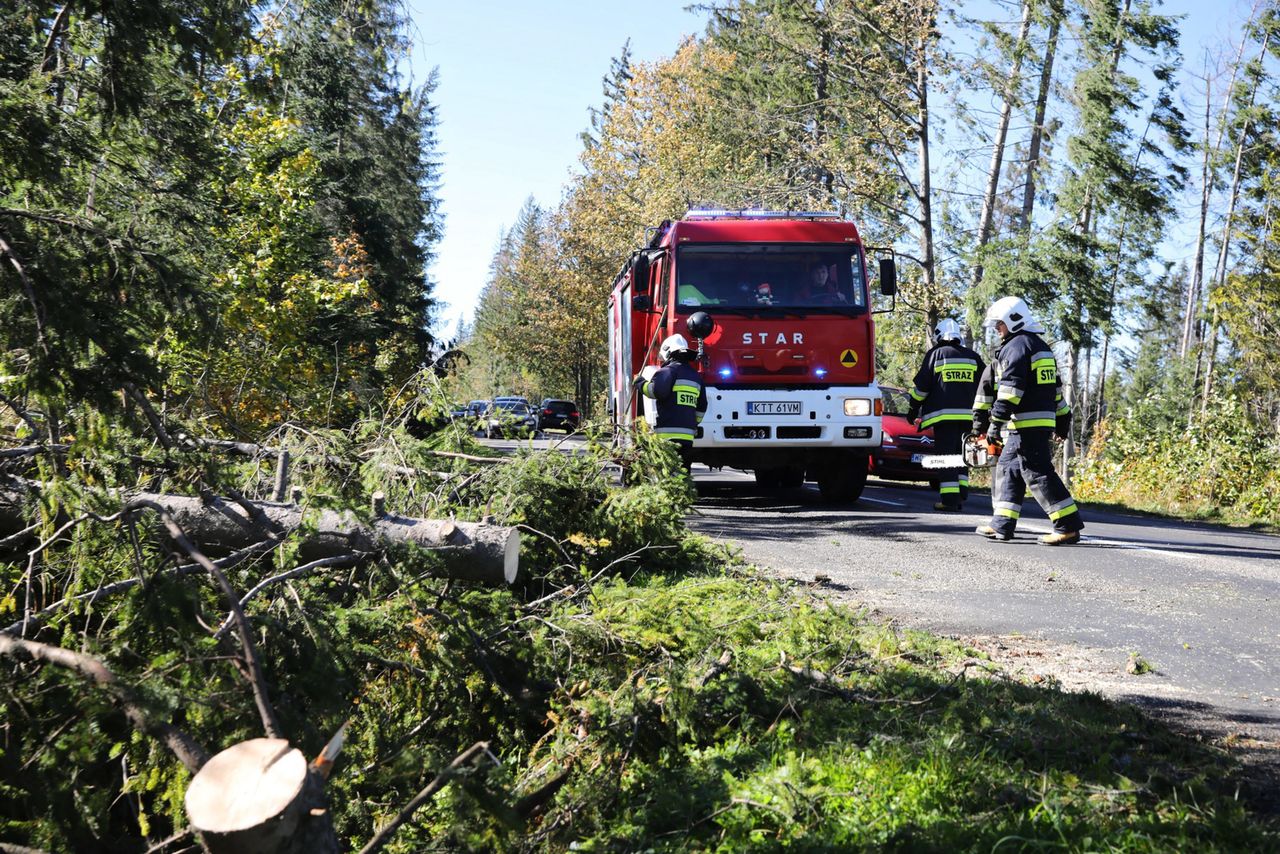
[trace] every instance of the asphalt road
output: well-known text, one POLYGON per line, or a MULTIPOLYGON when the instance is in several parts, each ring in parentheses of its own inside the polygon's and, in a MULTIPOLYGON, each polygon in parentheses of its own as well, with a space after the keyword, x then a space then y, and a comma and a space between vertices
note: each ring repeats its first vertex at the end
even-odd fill
POLYGON ((828 587, 839 598, 867 606, 906 625, 966 639, 1028 674, 1142 703, 1191 724, 1240 734, 1280 749, 1280 537, 1216 526, 1151 519, 1083 507, 1086 529, 1080 545, 1054 548, 1038 545, 1036 537, 1051 530, 1048 520, 1029 499, 1014 542, 990 542, 973 531, 989 517, 989 496, 972 495, 961 515, 933 511, 934 494, 924 486, 871 480, 859 503, 841 506, 823 505, 815 487, 772 493, 757 489, 750 475, 731 471, 710 472, 695 466, 700 498, 690 527, 709 536, 737 544, 749 561, 784 576, 828 587), (1139 676, 1126 671, 1132 653, 1155 669, 1139 676))

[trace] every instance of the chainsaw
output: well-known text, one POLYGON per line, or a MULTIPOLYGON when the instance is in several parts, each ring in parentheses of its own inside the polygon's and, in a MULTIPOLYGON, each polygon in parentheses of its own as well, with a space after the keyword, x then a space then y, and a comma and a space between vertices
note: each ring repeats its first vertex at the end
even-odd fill
POLYGON ((921 460, 922 467, 926 469, 983 468, 994 466, 1003 446, 1002 442, 990 442, 985 435, 979 436, 967 435, 963 441, 961 454, 924 456, 921 460))

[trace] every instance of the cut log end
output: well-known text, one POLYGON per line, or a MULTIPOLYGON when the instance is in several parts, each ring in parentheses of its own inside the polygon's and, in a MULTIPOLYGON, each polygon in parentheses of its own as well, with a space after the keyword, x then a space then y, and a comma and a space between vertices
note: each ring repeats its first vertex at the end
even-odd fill
POLYGON ((193 778, 185 797, 187 816, 208 854, 337 854, 340 848, 324 790, 324 778, 309 768, 303 753, 282 739, 260 738, 236 744, 209 760, 193 778))
POLYGON ((504 557, 503 562, 504 576, 507 584, 514 584, 518 574, 520 549, 520 535, 517 529, 511 528, 504 548, 504 557))
POLYGON ((186 811, 193 827, 203 833, 226 834, 250 830, 281 816, 298 797, 306 781, 307 763, 303 753, 282 739, 258 738, 239 743, 219 753, 207 762, 192 780, 185 797, 186 811))

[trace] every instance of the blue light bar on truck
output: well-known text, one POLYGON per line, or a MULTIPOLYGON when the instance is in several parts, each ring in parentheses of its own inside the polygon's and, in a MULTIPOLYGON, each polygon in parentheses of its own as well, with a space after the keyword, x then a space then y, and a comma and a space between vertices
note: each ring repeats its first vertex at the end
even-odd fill
POLYGON ((732 372, 729 367, 724 367, 718 370, 719 376, 726 379, 730 377, 732 372))
POLYGON ((722 218, 745 219, 841 219, 841 215, 835 212, 805 211, 734 210, 726 209, 689 209, 685 215, 684 219, 711 219, 722 218))

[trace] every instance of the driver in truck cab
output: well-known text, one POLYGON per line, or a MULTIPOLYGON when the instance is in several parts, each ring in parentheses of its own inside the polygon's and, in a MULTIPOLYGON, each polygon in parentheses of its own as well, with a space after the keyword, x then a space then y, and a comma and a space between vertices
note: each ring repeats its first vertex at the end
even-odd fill
POLYGON ((839 285, 831 269, 826 263, 819 261, 810 265, 799 293, 799 300, 802 304, 819 305, 826 305, 844 303, 848 302, 848 296, 840 290, 839 285))
POLYGON ((697 429, 708 406, 706 393, 701 376, 690 364, 696 356, 683 335, 675 334, 664 340, 658 352, 663 365, 647 381, 642 374, 634 379, 634 384, 642 394, 656 402, 656 432, 675 442, 687 469, 691 461, 692 445, 697 429))

